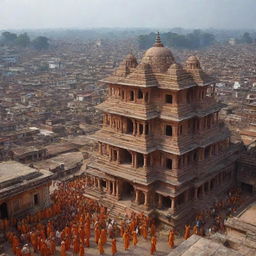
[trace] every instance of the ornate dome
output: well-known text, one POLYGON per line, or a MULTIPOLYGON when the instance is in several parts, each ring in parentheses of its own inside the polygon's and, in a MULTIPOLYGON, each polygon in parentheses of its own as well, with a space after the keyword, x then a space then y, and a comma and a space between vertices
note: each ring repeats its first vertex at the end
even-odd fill
POLYGON ((132 54, 128 54, 125 58, 125 62, 127 67, 132 68, 134 68, 138 65, 136 57, 132 54))
POLYGON ((186 61, 186 65, 188 69, 199 69, 200 67, 200 63, 197 57, 195 56, 190 56, 186 61))
POLYGON ((146 51, 142 59, 142 62, 145 63, 150 64, 154 72, 166 72, 172 63, 174 63, 174 58, 170 50, 164 46, 161 42, 160 36, 159 33, 157 35, 155 44, 151 48, 146 51))

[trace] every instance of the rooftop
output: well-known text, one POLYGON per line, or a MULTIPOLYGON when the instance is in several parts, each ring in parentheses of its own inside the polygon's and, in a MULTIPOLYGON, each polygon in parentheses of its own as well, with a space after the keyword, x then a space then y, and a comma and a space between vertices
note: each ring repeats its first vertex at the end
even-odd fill
POLYGON ((232 249, 226 247, 220 243, 215 242, 196 235, 192 235, 189 239, 185 241, 171 252, 168 256, 195 256, 193 255, 202 256, 241 256, 243 255, 239 253, 232 249))

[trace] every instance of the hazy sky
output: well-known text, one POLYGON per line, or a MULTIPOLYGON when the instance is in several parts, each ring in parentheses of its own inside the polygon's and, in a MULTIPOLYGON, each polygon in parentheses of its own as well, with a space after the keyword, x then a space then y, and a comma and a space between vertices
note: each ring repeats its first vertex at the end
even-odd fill
POLYGON ((251 28, 256 29, 256 0, 0 0, 0 29, 45 28, 80 28, 103 27, 142 27, 169 28, 174 27, 197 28, 230 28, 234 29, 245 28, 251 28))

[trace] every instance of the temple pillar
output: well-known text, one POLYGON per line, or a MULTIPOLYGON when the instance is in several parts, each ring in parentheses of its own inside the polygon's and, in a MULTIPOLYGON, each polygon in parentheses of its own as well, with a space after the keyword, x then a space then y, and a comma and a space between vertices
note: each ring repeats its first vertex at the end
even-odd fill
POLYGON ((132 120, 133 124, 133 131, 132 135, 135 136, 136 136, 136 123, 134 119, 132 120))
POLYGON ((158 208, 161 209, 163 204, 163 199, 162 195, 158 194, 158 208))
POLYGON ((119 199, 120 201, 121 197, 119 186, 119 180, 117 180, 116 183, 116 195, 118 201, 119 199))
POLYGON ((148 192, 144 192, 145 202, 144 200, 144 205, 147 206, 149 205, 148 198, 148 192))
POLYGON ((98 143, 99 147, 99 154, 102 155, 102 143, 100 142, 98 143))
POLYGON ((135 203, 138 204, 139 204, 139 190, 136 189, 135 192, 135 203))
POLYGON ((174 211, 176 207, 176 202, 175 198, 171 198, 171 210, 173 210, 174 211))
POLYGON ((147 161, 148 157, 145 153, 144 156, 143 154, 144 160, 143 166, 145 169, 148 165, 147 161))
POLYGON ((112 184, 112 195, 115 196, 116 194, 116 181, 113 181, 112 184))
POLYGON ((134 163, 133 167, 136 168, 137 168, 138 164, 138 160, 137 153, 135 152, 133 152, 134 159, 134 163))
POLYGON ((109 195, 110 193, 110 181, 108 180, 106 180, 106 191, 109 195))
POLYGON ((120 149, 118 147, 117 152, 117 163, 120 164, 120 149))

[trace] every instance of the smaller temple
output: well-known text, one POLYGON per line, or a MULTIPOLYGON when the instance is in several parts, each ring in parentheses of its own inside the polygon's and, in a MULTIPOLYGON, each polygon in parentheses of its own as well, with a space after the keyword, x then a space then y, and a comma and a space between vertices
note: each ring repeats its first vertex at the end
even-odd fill
POLYGON ((51 172, 44 170, 38 170, 14 161, 8 161, 6 162, 1 162, 0 165, 0 219, 5 219, 18 218, 45 208, 50 205, 50 198, 49 187, 50 187, 53 174, 51 172))

